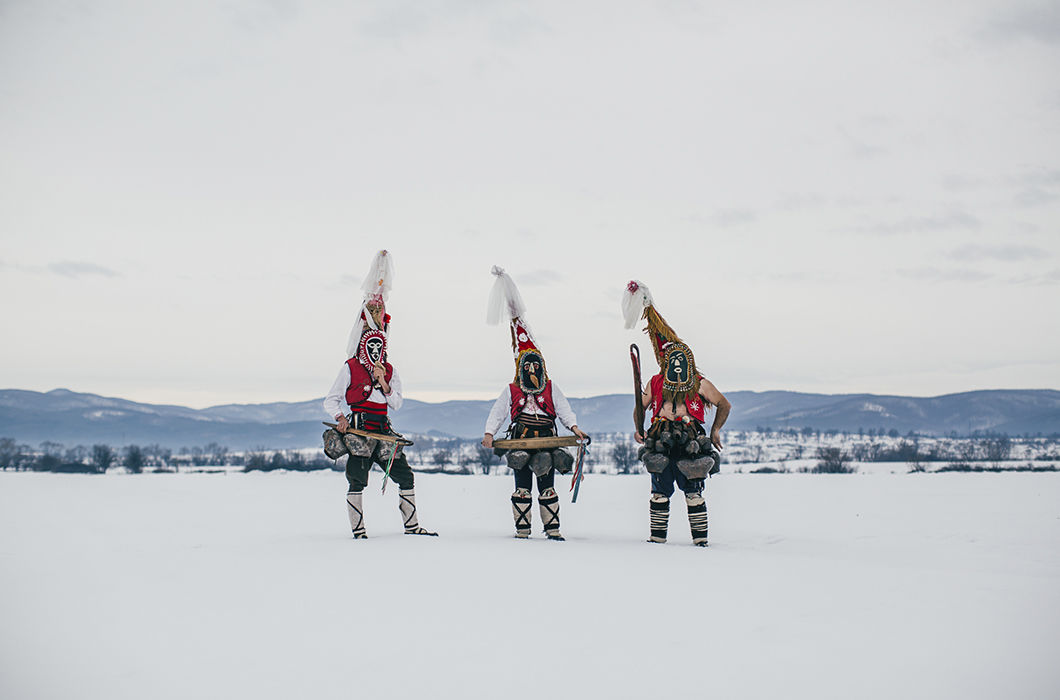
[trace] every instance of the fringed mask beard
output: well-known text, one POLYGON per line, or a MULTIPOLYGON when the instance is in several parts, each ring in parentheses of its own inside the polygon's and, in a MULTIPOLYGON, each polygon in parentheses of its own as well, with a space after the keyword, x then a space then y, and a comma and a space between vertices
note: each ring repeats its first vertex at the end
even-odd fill
POLYGON ((538 352, 533 350, 527 350, 520 354, 517 363, 517 377, 520 388, 525 394, 539 394, 544 390, 547 377, 544 360, 538 352))
POLYGON ((698 393, 699 389, 699 376, 696 370, 694 358, 690 348, 682 343, 678 342, 672 342, 667 345, 663 359, 663 400, 675 402, 682 401, 698 393))
POLYGON ((386 337, 384 333, 380 331, 370 330, 362 334, 361 341, 359 345, 358 359, 363 366, 370 371, 377 364, 381 364, 385 361, 386 351, 386 337))

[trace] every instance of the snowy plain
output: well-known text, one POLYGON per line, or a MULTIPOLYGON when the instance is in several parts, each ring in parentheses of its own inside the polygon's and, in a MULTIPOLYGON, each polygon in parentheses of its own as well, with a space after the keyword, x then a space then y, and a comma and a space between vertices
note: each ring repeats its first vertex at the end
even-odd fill
POLYGON ((682 501, 675 499, 668 545, 646 544, 648 477, 589 474, 574 505, 561 478, 564 544, 543 540, 535 506, 535 538, 522 542, 511 538, 510 476, 416 475, 421 523, 442 533, 440 538, 403 537, 393 489, 381 496, 376 472, 366 493, 367 541, 351 540, 343 505, 345 482, 339 472, 79 475, 0 472, 0 697, 9 698, 616 698, 673 697, 761 698, 1060 698, 1060 474, 725 474, 708 482, 711 547, 692 548, 682 501))

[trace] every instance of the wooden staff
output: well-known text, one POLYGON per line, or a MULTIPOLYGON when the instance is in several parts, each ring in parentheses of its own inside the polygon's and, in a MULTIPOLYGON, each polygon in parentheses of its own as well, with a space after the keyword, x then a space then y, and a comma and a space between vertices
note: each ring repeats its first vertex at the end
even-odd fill
POLYGON ((634 386, 634 394, 635 404, 633 416, 636 434, 644 436, 643 424, 645 417, 645 410, 642 399, 643 390, 641 379, 641 372, 639 348, 636 344, 631 344, 630 351, 633 372, 634 386))
POLYGON ((497 449, 508 450, 521 449, 526 450, 555 448, 560 447, 575 446, 579 444, 579 437, 572 435, 568 436, 553 436, 517 439, 501 439, 493 441, 493 447, 497 449))
MULTIPOLYGON (((396 443, 402 446, 409 446, 414 444, 414 442, 402 436, 381 434, 353 428, 349 427, 345 432, 349 434, 353 434, 367 438, 388 442, 396 443)), ((338 428, 337 424, 327 422, 323 422, 324 425, 337 430, 338 428)))

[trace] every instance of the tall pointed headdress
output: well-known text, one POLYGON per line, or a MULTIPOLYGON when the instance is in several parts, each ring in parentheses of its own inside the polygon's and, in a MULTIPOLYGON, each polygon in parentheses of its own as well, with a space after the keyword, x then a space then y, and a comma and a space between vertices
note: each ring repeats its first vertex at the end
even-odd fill
POLYGON ((626 329, 633 328, 639 319, 644 319, 648 322, 644 332, 648 334, 663 377, 663 398, 667 401, 681 401, 698 393, 700 386, 700 376, 696 369, 692 351, 679 337, 654 307, 654 301, 648 287, 638 280, 632 280, 628 284, 622 298, 622 309, 626 329))
POLYGON ((496 277, 490 296, 487 314, 487 324, 498 325, 503 313, 510 321, 511 342, 516 366, 515 381, 525 393, 538 394, 544 389, 547 376, 543 355, 538 348, 525 318, 526 307, 512 278, 501 267, 493 266, 490 271, 496 277))
POLYGON ((394 274, 392 257, 387 250, 381 250, 375 255, 370 268, 361 286, 363 297, 360 308, 347 342, 347 357, 357 356, 361 343, 363 334, 367 331, 375 331, 384 337, 388 336, 390 315, 386 313, 385 304, 392 286, 394 274))

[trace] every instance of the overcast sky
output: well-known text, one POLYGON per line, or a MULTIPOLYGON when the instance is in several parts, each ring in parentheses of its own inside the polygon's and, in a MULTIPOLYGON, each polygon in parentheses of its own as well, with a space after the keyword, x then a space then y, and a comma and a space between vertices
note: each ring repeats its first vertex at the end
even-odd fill
POLYGON ((650 286, 660 312, 693 348, 700 368, 722 391, 775 389, 925 395, 994 388, 1060 388, 1060 2, 506 2, 464 1, 296 2, 31 2, 0 0, 0 388, 69 389, 186 406, 306 399, 325 394, 342 362, 364 275, 376 249, 388 248, 396 265, 391 353, 410 398, 493 398, 513 372, 507 329, 484 324, 493 263, 505 267, 519 285, 552 378, 573 397, 631 391, 627 345, 637 340, 654 371, 643 335, 623 329, 618 299, 630 277, 650 286))

